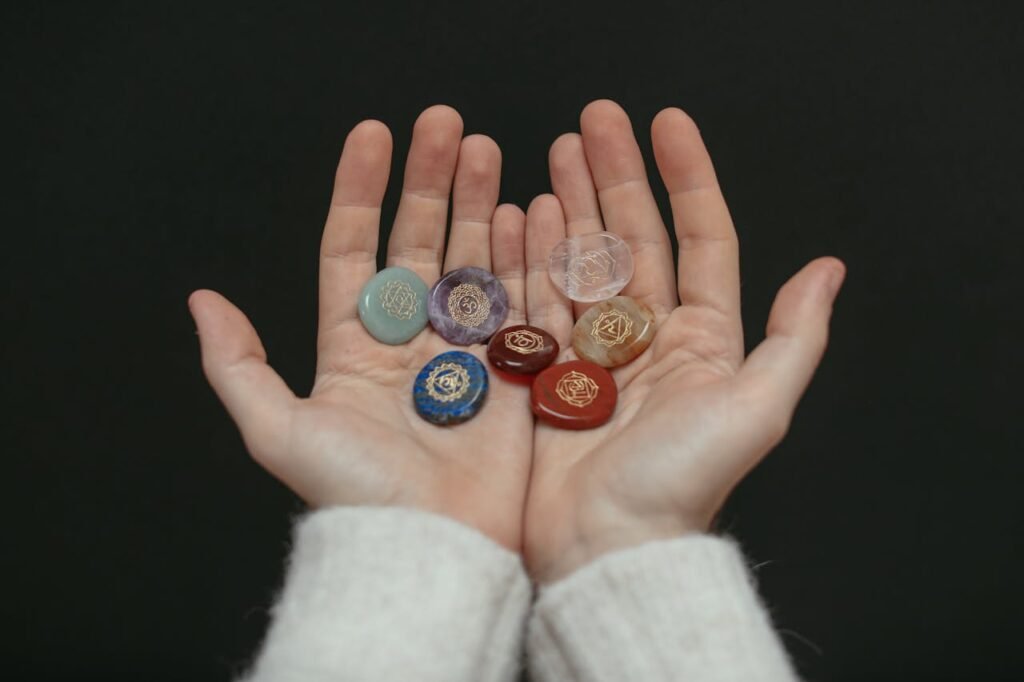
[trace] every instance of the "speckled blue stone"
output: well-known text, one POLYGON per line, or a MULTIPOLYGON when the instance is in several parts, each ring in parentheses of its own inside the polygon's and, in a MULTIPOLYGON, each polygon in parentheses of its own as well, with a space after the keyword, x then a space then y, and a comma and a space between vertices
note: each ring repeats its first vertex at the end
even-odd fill
POLYGON ((416 411, 424 420, 437 425, 451 425, 464 422, 475 416, 484 404, 489 388, 488 372, 483 364, 473 355, 460 351, 450 351, 438 355, 425 365, 416 378, 413 389, 413 398, 416 411), (444 391, 445 386, 440 386, 442 378, 447 375, 454 378, 455 390, 444 391), (430 376, 438 370, 432 381, 430 376))

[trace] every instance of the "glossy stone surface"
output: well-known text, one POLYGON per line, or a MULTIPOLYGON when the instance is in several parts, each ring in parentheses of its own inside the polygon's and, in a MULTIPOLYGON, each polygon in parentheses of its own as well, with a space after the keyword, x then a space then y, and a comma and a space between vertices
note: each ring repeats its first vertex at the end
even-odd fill
POLYGON ((630 297, 618 296, 605 301, 599 302, 586 311, 577 321, 573 329, 572 344, 577 356, 605 367, 617 367, 632 361, 648 347, 653 339, 656 328, 655 315, 648 306, 630 297))
POLYGON ((488 360, 498 369, 515 374, 533 374, 545 368, 555 360, 559 352, 559 345, 552 335, 542 329, 526 325, 517 325, 501 330, 493 336, 488 346, 487 352, 488 360))
POLYGON ((503 285, 489 272, 480 268, 467 267, 452 271, 437 281, 429 292, 427 304, 430 323, 440 336, 452 344, 467 345, 486 342, 503 323, 508 311, 508 297, 503 285))
POLYGON ((556 287, 570 299, 580 302, 596 302, 615 296, 628 284, 634 273, 633 259, 629 247, 623 239, 611 232, 597 232, 568 238, 555 246, 549 257, 549 274, 556 287))
POLYGON ((417 413, 428 422, 439 425, 451 425, 465 422, 477 414, 485 402, 489 386, 487 369, 474 355, 461 351, 450 351, 438 355, 425 365, 416 378, 413 388, 413 399, 417 413))
POLYGON ((417 274, 405 268, 391 267, 378 272, 363 288, 358 299, 359 317, 367 331, 377 340, 392 345, 405 343, 415 337, 427 324, 427 286, 417 274))
POLYGON ((531 408, 537 417, 547 423, 560 428, 576 430, 594 428, 606 423, 613 415, 617 401, 617 387, 610 373, 603 368, 587 361, 577 360, 550 366, 535 377, 531 390, 531 408))

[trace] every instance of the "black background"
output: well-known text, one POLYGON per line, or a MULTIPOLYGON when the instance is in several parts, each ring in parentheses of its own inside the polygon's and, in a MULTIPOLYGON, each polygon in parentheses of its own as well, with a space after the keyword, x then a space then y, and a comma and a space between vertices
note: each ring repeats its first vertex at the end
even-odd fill
MULTIPOLYGON (((849 4, 760 7, 672 2, 607 6, 530 2, 474 5, 343 3, 304 9, 283 3, 258 7, 67 4, 3 10, 2 41, 7 146, 4 212, 6 448, 4 474, 7 503, 4 668, 21 678, 227 679, 244 665, 262 637, 298 501, 248 459, 236 431, 202 378, 186 297, 195 287, 217 288, 247 312, 260 331, 274 367, 301 393, 311 386, 314 357, 316 254, 337 157, 346 132, 362 118, 381 118, 395 132, 395 177, 400 177, 413 119, 427 105, 446 102, 461 111, 468 132, 493 135, 505 152, 502 199, 522 205, 548 188, 545 150, 592 98, 613 97, 630 112, 646 153, 650 119, 664 106, 682 106, 698 120, 714 159, 740 235, 748 347, 760 340, 772 296, 789 275, 816 255, 835 254, 848 264, 849 278, 836 306, 831 347, 784 443, 734 492, 722 525, 740 538, 758 569, 761 589, 802 673, 810 680, 1019 680, 1022 551, 1019 334, 1024 86, 1022 14, 1010 3, 849 4)), ((385 225, 394 216, 395 181, 385 209, 385 225)))

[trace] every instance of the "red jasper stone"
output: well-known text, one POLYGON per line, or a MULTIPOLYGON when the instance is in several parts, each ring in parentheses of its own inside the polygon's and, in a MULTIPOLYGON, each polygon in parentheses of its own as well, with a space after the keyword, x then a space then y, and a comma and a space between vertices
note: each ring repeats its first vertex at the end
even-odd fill
POLYGON ((517 325, 501 330, 493 336, 487 348, 488 359, 497 369, 514 374, 534 374, 551 364, 559 354, 559 345, 552 335, 539 328, 526 325, 517 325))
POLYGON ((550 366, 535 378, 531 391, 531 406, 534 413, 540 419, 559 428, 576 430, 594 428, 606 423, 614 413, 617 400, 617 389, 614 379, 607 370, 589 361, 577 360, 550 366))

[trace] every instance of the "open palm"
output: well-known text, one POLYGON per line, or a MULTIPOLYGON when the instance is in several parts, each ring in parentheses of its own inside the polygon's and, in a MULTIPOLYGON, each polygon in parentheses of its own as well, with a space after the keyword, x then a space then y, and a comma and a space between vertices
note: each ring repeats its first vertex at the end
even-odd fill
MULTIPOLYGON (((365 121, 352 130, 343 149, 321 247, 318 355, 315 385, 309 398, 298 399, 269 365, 255 330, 240 310, 214 291, 198 291, 189 302, 199 330, 205 374, 240 428, 252 456, 312 505, 406 505, 446 515, 477 528, 508 548, 521 548, 521 515, 530 467, 532 424, 525 386, 493 380, 486 405, 475 419, 454 429, 439 428, 417 417, 410 396, 411 379, 430 358, 453 347, 428 328, 406 345, 390 346, 377 342, 363 329, 356 312, 359 290, 375 274, 381 206, 389 177, 392 143, 388 129, 379 122, 365 121)), ((462 139, 462 122, 455 110, 440 105, 426 110, 415 123, 402 193, 388 248, 388 265, 411 268, 430 286, 443 272, 470 265, 494 271, 510 296, 507 325, 524 323, 525 300, 523 242, 526 216, 514 206, 497 206, 502 155, 493 140, 477 134, 462 139), (453 195, 451 232, 446 254, 444 249, 449 197, 453 195)), ((463 349, 484 360, 483 345, 463 349)))
MULTIPOLYGON (((656 314, 659 329, 652 345, 632 363, 612 371, 619 389, 619 403, 612 420, 600 428, 580 432, 560 430, 539 422, 535 431, 534 464, 525 516, 524 554, 532 574, 543 583, 555 580, 605 553, 650 541, 706 530, 733 485, 784 436, 797 401, 809 382, 825 347, 831 303, 845 273, 841 262, 831 258, 816 259, 781 289, 769 318, 767 339, 744 360, 737 239, 710 160, 693 121, 677 108, 661 111, 652 125, 652 139, 658 167, 670 196, 679 248, 679 274, 676 278, 669 239, 647 179, 644 163, 625 112, 611 101, 598 101, 585 108, 581 120, 582 135, 564 135, 553 144, 549 158, 554 194, 536 198, 527 214, 527 313, 530 323, 547 329, 568 349, 573 322, 587 308, 562 298, 548 281, 544 266, 550 249, 563 237, 607 229, 621 235, 633 250, 637 273, 623 293, 645 302, 656 314)), ((561 359, 576 357, 570 348, 561 359)))

